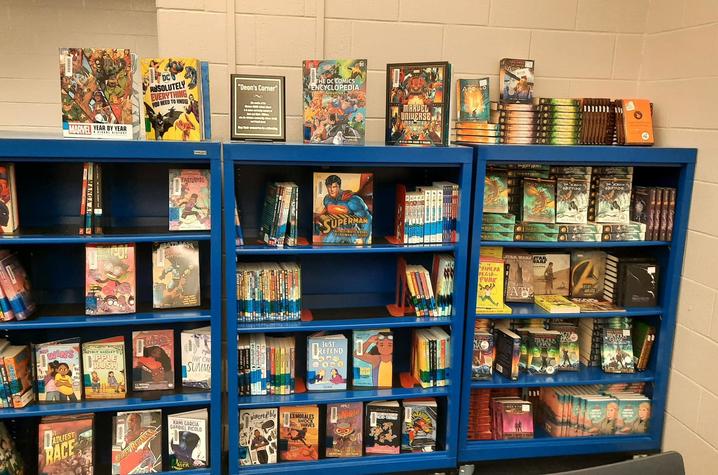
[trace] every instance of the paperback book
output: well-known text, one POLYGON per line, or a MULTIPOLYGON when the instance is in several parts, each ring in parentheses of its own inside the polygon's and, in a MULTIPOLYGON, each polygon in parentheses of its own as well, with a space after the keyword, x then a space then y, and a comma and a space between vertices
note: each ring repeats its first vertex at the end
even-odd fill
POLYGON ((280 407, 279 414, 280 429, 279 438, 279 453, 281 461, 317 460, 319 447, 319 408, 315 404, 305 406, 286 406, 280 407))
POLYGON ((509 212, 509 190, 507 182, 507 174, 498 172, 492 172, 486 174, 484 185, 483 208, 483 213, 498 213, 503 214, 509 212))
POLYGON ((199 249, 198 241, 188 241, 186 242, 153 243, 153 308, 178 308, 199 306, 201 301, 200 284, 199 249))
MULTIPOLYGON (((57 416, 43 417, 38 427, 38 473, 43 475, 72 473, 92 475, 94 471, 94 414, 78 414, 70 416, 57 416)), ((7 471, 3 473, 11 474, 16 473, 23 473, 7 471)))
POLYGON ((533 259, 532 255, 526 252, 516 251, 504 253, 504 262, 507 269, 508 277, 506 283, 506 302, 532 303, 534 299, 533 268, 533 259))
POLYGON ((589 197, 590 181, 586 179, 579 179, 568 177, 557 177, 556 182, 556 222, 561 223, 582 224, 587 222, 589 201, 589 197))
POLYGON ((402 428, 401 419, 401 409, 399 401, 377 401, 367 403, 365 417, 365 451, 367 455, 373 455, 378 454, 383 455, 400 453, 402 428))
MULTIPOLYGON (((110 399, 125 398, 127 389, 125 363, 125 340, 123 336, 119 336, 88 342, 82 344, 83 378, 86 399, 110 399)), ((38 375, 38 387, 41 382, 38 375)))
POLYGON ((604 372, 613 373, 633 373, 635 368, 634 363, 633 345, 630 330, 618 328, 603 328, 602 359, 602 368, 604 372))
POLYGON ((182 374, 182 386, 209 390, 211 387, 211 371, 212 367, 211 354, 211 326, 182 331, 180 335, 181 342, 182 374))
POLYGON ((138 391, 174 389, 174 333, 172 329, 162 330, 138 331, 133 332, 133 390, 138 391))
POLYGON ((210 178, 210 171, 206 169, 169 169, 169 231, 201 230, 211 230, 210 178))
POLYGON ((529 373, 534 374, 541 374, 552 375, 558 370, 559 364, 560 340, 561 336, 559 332, 555 331, 533 331, 529 331, 528 350, 528 361, 527 368, 529 373))
POLYGON ((327 416, 325 454, 326 457, 358 457, 362 456, 363 444, 363 402, 355 402, 353 403, 340 403, 327 405, 327 416))
POLYGON ((2 251, 0 254, 0 279, 1 291, 5 300, 9 307, 14 318, 18 320, 26 320, 35 310, 35 303, 32 297, 30 281, 24 268, 21 264, 16 254, 8 251, 2 251))
POLYGON ((240 410, 239 419, 239 449, 240 465, 256 465, 277 463, 278 417, 278 410, 274 408, 263 408, 261 409, 248 409, 240 410))
POLYGON ((38 401, 57 402, 72 402, 79 401, 82 397, 82 373, 80 363, 80 338, 72 338, 71 339, 61 340, 35 345, 36 381, 38 397, 38 401))
POLYGON ((337 173, 315 172, 313 176, 313 243, 327 245, 370 245, 372 241, 373 187, 373 173, 337 173))
POLYGON ((119 412, 113 417, 112 430, 112 475, 127 475, 158 472, 162 472, 162 410, 153 410, 126 412, 119 412))
POLYGON ((23 475, 26 471, 24 462, 21 454, 12 436, 3 422, 0 422, 0 473, 4 473, 7 475, 23 475))
POLYGON ((29 345, 4 345, 0 358, 0 371, 4 385, 5 399, 3 406, 11 407, 17 409, 22 408, 33 402, 35 399, 32 358, 32 352, 29 345))
POLYGON ((437 405, 436 400, 428 398, 426 399, 409 399, 403 401, 403 413, 402 436, 401 451, 413 453, 432 452, 436 450, 437 423, 437 405))
POLYGON ((86 254, 85 308, 88 315, 99 315, 133 313, 136 311, 136 289, 135 244, 114 244, 110 245, 86 245, 86 254))
POLYGON ((472 380, 492 380, 495 348, 494 347, 494 336, 489 332, 475 330, 473 340, 472 371, 472 380))
POLYGON ((555 182, 551 180, 524 178, 523 183, 522 216, 522 221, 533 223, 555 223, 556 204, 555 193, 555 182))
POLYGON ((5 164, 0 164, 0 229, 1 233, 13 233, 19 226, 19 220, 17 196, 17 189, 15 177, 15 165, 10 163, 5 164))
POLYGON ((546 254, 533 254, 533 286, 535 295, 558 295, 567 297, 570 292, 570 254, 566 253, 548 253, 546 254))
POLYGON ((501 88, 500 93, 500 99, 502 103, 520 103, 531 104, 533 98, 534 76, 534 60, 504 58, 500 61, 499 84, 501 88))
POLYGON ((604 177, 598 179, 597 198, 595 220, 598 223, 628 223, 630 218, 631 204, 631 180, 623 178, 604 177))
POLYGON ((307 370, 306 377, 307 389, 311 391, 346 389, 347 383, 347 364, 348 346, 346 337, 340 334, 330 335, 321 332, 310 335, 307 339, 307 370))
POLYGON ((208 467, 208 413, 207 408, 167 415, 168 438, 168 458, 170 470, 188 470, 208 467))
POLYGON ((462 122, 489 122, 490 106, 489 89, 490 79, 489 77, 474 79, 457 79, 457 121, 462 122))
POLYGON ((379 329, 375 330, 354 330, 353 335, 353 376, 352 380, 354 386, 377 388, 391 388, 393 384, 393 369, 392 365, 394 344, 394 334, 388 329, 379 329))
POLYGON ((571 252, 571 296, 578 298, 601 298, 603 293, 606 263, 606 254, 601 251, 586 251, 580 250, 571 252))

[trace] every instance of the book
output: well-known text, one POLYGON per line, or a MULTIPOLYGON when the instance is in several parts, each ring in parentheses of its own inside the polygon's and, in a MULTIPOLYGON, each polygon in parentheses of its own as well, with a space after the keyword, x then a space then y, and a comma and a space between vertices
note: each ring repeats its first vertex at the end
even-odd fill
POLYGON ((448 382, 448 369, 450 357, 450 337, 444 330, 438 327, 432 327, 427 329, 414 329, 412 336, 412 342, 411 373, 416 381, 424 388, 439 386, 446 386, 448 382))
POLYGON ((627 178, 609 177, 598 178, 595 219, 595 223, 628 223, 630 219, 631 203, 631 179, 627 178))
POLYGON ((249 322, 268 321, 284 321, 299 320, 301 316, 301 268, 298 263, 286 262, 272 262, 244 263, 238 262, 236 267, 238 315, 239 321, 249 322), (275 289, 275 293, 269 296, 260 289, 275 289), (277 281, 284 282, 285 285, 277 287, 277 281))
POLYGON ((476 122, 489 122, 490 104, 489 91, 490 77, 473 79, 457 79, 457 121, 476 122))
POLYGON ((485 256, 480 257, 476 310, 478 312, 482 311, 495 312, 503 311, 506 306, 504 303, 504 263, 502 259, 485 256))
POLYGON ((0 468, 8 475, 23 475, 25 473, 25 464, 22 456, 12 436, 8 430, 4 422, 0 422, 0 447, 2 447, 2 460, 0 463, 0 468))
POLYGON ((353 330, 353 376, 352 380, 353 386, 379 388, 391 388, 393 384, 393 366, 394 334, 388 329, 379 329, 375 330, 353 330))
POLYGON ((261 226, 259 232, 261 241, 271 246, 282 248, 286 246, 293 246, 297 245, 298 233, 297 229, 299 189, 297 184, 293 182, 273 182, 268 184, 261 219, 261 226))
MULTIPOLYGON (((122 335, 84 343, 82 345, 82 360, 84 395, 86 399, 110 399, 125 398, 127 389, 127 382, 125 364, 125 340, 122 335)), ((38 389, 40 385, 40 370, 38 366, 38 389)))
POLYGON ((555 195, 555 181, 540 179, 527 178, 523 180, 522 217, 522 221, 526 222, 543 223, 555 223, 556 204, 555 195))
POLYGON ((472 380, 492 380, 495 350, 494 343, 494 337, 492 333, 488 332, 475 330, 473 340, 472 369, 472 380))
POLYGON ((603 293, 606 263, 606 254, 601 251, 587 251, 579 250, 571 252, 571 297, 584 298, 600 298, 603 293))
POLYGON ((644 263, 634 262, 629 262, 619 265, 621 293, 621 305, 628 307, 649 307, 658 305, 659 275, 659 265, 653 261, 644 263))
POLYGON ((305 406, 282 406, 279 410, 280 431, 279 436, 279 455, 281 461, 317 460, 319 447, 319 408, 315 405, 307 405, 305 406))
POLYGON ((387 108, 385 118, 385 145, 448 145, 451 72, 451 65, 447 62, 427 62, 423 63, 387 64, 386 88, 387 108))
POLYGON ((162 418, 162 410, 152 410, 125 412, 119 412, 112 419, 112 475, 128 475, 141 473, 162 472, 162 435, 163 431, 162 418))
POLYGON ((35 310, 36 306, 33 298, 31 294, 31 285, 26 272, 19 260, 17 254, 5 250, 0 253, 0 284, 4 298, 7 302, 15 319, 20 320, 26 320, 35 310))
POLYGON ((32 353, 29 345, 9 345, 5 347, 0 355, 2 378, 5 388, 7 406, 17 409, 22 408, 35 401, 34 384, 32 362, 32 353))
POLYGON ((565 297, 560 295, 537 295, 534 300, 536 305, 545 311, 552 314, 573 313, 580 313, 580 307, 565 297))
POLYGON ((483 208, 483 213, 500 213, 498 214, 508 213, 509 209, 509 189, 507 183, 507 174, 498 172, 487 172, 484 183, 483 208))
POLYGON ((83 378, 80 357, 80 338, 72 338, 33 345, 34 347, 37 393, 39 401, 56 402, 75 402, 82 399, 83 378))
POLYGON ((89 315, 99 315, 132 313, 136 312, 136 290, 135 243, 130 244, 111 244, 107 245, 93 244, 86 245, 85 311, 89 315))
POLYGON ((652 114, 653 110, 651 102, 645 99, 622 99, 621 104, 623 112, 623 129, 625 136, 625 145, 652 145, 654 141, 652 114))
POLYGON ((549 323, 549 329, 560 333, 559 358, 558 371, 579 371, 580 355, 578 326, 574 324, 556 323, 549 323))
POLYGON ((200 278, 199 245, 197 241, 187 241, 183 242, 175 242, 153 243, 152 267, 153 277, 153 308, 178 308, 199 306, 201 301, 200 278))
POLYGON ((240 465, 249 465, 272 464, 277 463, 278 417, 278 410, 274 408, 262 408, 260 409, 241 409, 239 413, 239 449, 240 465))
POLYGON ((160 330, 134 331, 132 335, 133 349, 133 378, 133 390, 138 391, 174 389, 174 333, 172 329, 160 330))
POLYGON ((604 372, 613 373, 633 373, 635 368, 634 363, 634 356, 630 330, 623 328, 603 328, 602 357, 602 368, 604 372))
POLYGON ((0 164, 0 233, 13 233, 19 228, 19 220, 17 196, 17 190, 15 176, 15 165, 11 163, 0 164))
POLYGON ((201 230, 211 230, 210 176, 210 171, 206 169, 169 169, 169 231, 201 230))
POLYGON ((143 85, 143 98, 145 114, 145 131, 147 140, 166 140, 199 141, 203 139, 203 99, 200 61, 196 58, 173 57, 169 58, 143 58, 141 62, 143 85))
POLYGON ((623 308, 619 307, 607 300, 602 300, 591 298, 570 298, 571 302, 577 305, 580 309, 580 313, 590 313, 609 312, 614 313, 627 311, 623 308))
POLYGON ((651 350, 655 341, 656 333, 656 327, 638 319, 633 319, 633 326, 631 334, 634 353, 634 365, 636 370, 641 371, 646 369, 650 360, 651 350))
POLYGON ((37 474, 47 474, 74 473, 92 474, 94 465, 94 414, 76 414, 71 416, 51 416, 42 418, 38 426, 38 461, 37 474))
POLYGON ((363 402, 354 402, 352 403, 327 404, 325 452, 325 456, 329 458, 342 457, 362 457, 363 445, 363 402))
POLYGON ((167 415, 167 422, 168 459, 170 470, 188 470, 208 467, 209 441, 208 412, 207 407, 202 409, 167 415))
POLYGON ((211 348, 212 344, 211 331, 211 326, 189 330, 185 330, 180 333, 181 351, 181 364, 182 386, 211 390, 211 379, 212 359, 211 348))
POLYGON ((521 341, 521 337, 512 331, 505 328, 497 328, 494 333, 495 343, 495 352, 494 367, 495 371, 501 374, 508 379, 514 380, 518 380, 521 341))
POLYGON ((346 337, 340 334, 328 335, 322 332, 310 335, 307 339, 307 366, 306 381, 308 390, 327 390, 346 389, 347 383, 347 360, 348 346, 346 337))
POLYGON ((374 401, 366 404, 365 413, 365 421, 364 425, 365 429, 364 444, 366 455, 378 455, 400 454, 401 444, 402 427, 401 420, 401 409, 399 401, 374 401))
POLYGON ((503 58, 500 62, 499 82, 500 88, 500 101, 503 103, 520 103, 531 104, 533 99, 534 75, 534 60, 503 58))
POLYGON ((133 59, 129 49, 71 48, 60 48, 59 53, 62 126, 63 137, 131 140, 133 136, 132 124, 133 120, 132 102, 133 86, 133 59))
POLYGON ((589 199, 590 180, 586 179, 578 179, 570 177, 556 177, 556 223, 576 223, 580 224, 587 223, 589 199))
POLYGON ((436 450, 437 426, 438 421, 436 400, 432 398, 426 398, 422 399, 410 399, 404 400, 402 404, 404 413, 403 416, 401 451, 412 453, 432 452, 436 450))
POLYGON ((533 259, 532 255, 524 251, 508 251, 504 253, 504 262, 507 269, 508 277, 506 284, 506 302, 531 303, 534 299, 534 293, 533 278, 534 274, 533 267, 533 259))
POLYGON ((303 78, 304 130, 304 143, 318 143, 364 145, 365 140, 366 118, 367 59, 346 59, 328 60, 304 60, 302 64, 303 78))
POLYGON ((370 245, 372 241, 373 187, 373 173, 337 173, 315 172, 313 176, 313 244, 348 245, 370 245))
POLYGON ((527 369, 530 374, 541 374, 552 375, 558 370, 560 362, 559 358, 561 333, 551 330, 530 330, 528 340, 528 354, 527 369))
POLYGON ((533 424, 533 408, 530 401, 511 398, 496 401, 495 408, 499 419, 495 424, 500 427, 499 435, 500 439, 528 439, 533 438, 534 427, 533 424))
POLYGON ((570 253, 547 253, 545 254, 533 254, 532 260, 533 264, 533 287, 535 295, 555 295, 568 296, 570 289, 570 253))

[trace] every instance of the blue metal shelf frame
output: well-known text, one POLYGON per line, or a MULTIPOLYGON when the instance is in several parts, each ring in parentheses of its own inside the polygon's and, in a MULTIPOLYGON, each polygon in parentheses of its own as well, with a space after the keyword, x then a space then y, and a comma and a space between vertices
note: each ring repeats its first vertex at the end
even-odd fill
MULTIPOLYGON (((233 143, 224 145, 224 216, 226 251, 225 261, 228 373, 228 425, 229 431, 228 466, 229 474, 277 472, 308 473, 324 469, 338 469, 353 473, 392 473, 415 470, 451 468, 456 465, 460 392, 459 370, 453 373, 451 385, 445 388, 350 391, 327 393, 306 393, 289 396, 261 396, 239 399, 237 392, 237 334, 241 332, 300 332, 326 330, 378 328, 376 326, 413 327, 432 325, 449 325, 452 329, 452 347, 451 368, 460 368, 466 280, 473 158, 470 149, 462 147, 427 148, 372 146, 345 146, 233 143), (369 169, 391 166, 396 167, 459 167, 461 193, 458 226, 459 241, 456 245, 426 246, 317 247, 311 246, 280 250, 256 246, 236 248, 234 218, 235 206, 235 165, 312 166, 357 166, 369 169), (407 253, 452 252, 455 256, 455 314, 449 319, 432 319, 397 318, 394 326, 389 318, 303 322, 238 324, 236 294, 236 261, 246 255, 274 256, 304 254, 356 254, 378 253, 402 255, 407 253), (365 457, 346 459, 323 459, 313 462, 296 462, 262 466, 239 466, 238 445, 238 416, 240 408, 271 407, 289 404, 325 404, 329 402, 380 400, 424 396, 446 397, 445 450, 432 453, 365 457)), ((251 185, 263 187, 263 182, 251 185)))
MULTIPOLYGON (((127 326, 150 324, 171 326, 187 322, 209 324, 212 328, 212 387, 210 393, 179 393, 167 394, 155 399, 130 398, 110 401, 86 401, 64 404, 35 404, 22 409, 0 409, 0 419, 32 417, 90 412, 109 412, 164 408, 173 409, 207 407, 210 415, 210 468, 192 471, 188 473, 219 475, 222 471, 222 345, 222 284, 221 147, 219 143, 205 142, 196 143, 172 142, 115 141, 56 139, 0 139, 0 160, 6 162, 53 163, 82 162, 155 164, 162 163, 209 166, 211 178, 210 196, 212 207, 210 232, 108 234, 89 237, 63 234, 31 234, 0 237, 0 246, 51 245, 58 247, 88 243, 115 242, 155 242, 185 240, 209 241, 210 283, 209 310, 181 310, 170 312, 153 312, 107 317, 88 317, 84 315, 53 316, 38 316, 26 321, 3 324, 0 328, 7 336, 17 332, 28 332, 69 328, 127 326)), ((78 179, 78 191, 82 182, 78 179)))
MULTIPOLYGON (((476 315, 472 310, 465 322, 461 396, 460 433, 458 463, 517 458, 616 452, 635 452, 658 451, 661 447, 670 363, 673 347, 680 280, 687 230, 696 159, 696 149, 587 146, 564 146, 476 145, 474 149, 474 181, 472 229, 467 297, 467 309, 471 310, 476 303, 480 246, 493 246, 550 249, 583 248, 658 248, 668 250, 668 260, 661 277, 665 283, 662 307, 629 310, 615 315, 640 316, 654 316, 660 319, 652 371, 618 377, 587 368, 579 375, 540 380, 536 377, 523 377, 516 382, 497 376, 487 382, 473 382, 471 378, 471 364, 474 322, 476 318, 511 318, 513 315, 476 315), (544 163, 562 165, 623 165, 663 167, 676 173, 677 197, 673 238, 671 242, 613 242, 591 243, 537 242, 482 242, 480 238, 483 210, 483 185, 488 162, 544 163), (639 381, 653 382, 651 427, 648 434, 641 436, 554 438, 538 435, 534 440, 470 441, 466 438, 469 422, 470 393, 472 388, 509 387, 530 387, 639 381)), ((514 318, 540 318, 546 315, 526 305, 518 305, 519 312, 514 318)), ((596 317, 613 315, 590 313, 580 317, 596 317)))

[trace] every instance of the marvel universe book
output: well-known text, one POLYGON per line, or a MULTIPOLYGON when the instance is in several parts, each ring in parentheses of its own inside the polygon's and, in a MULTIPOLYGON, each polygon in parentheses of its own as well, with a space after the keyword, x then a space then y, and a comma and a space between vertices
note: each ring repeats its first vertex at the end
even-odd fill
POLYGON ((199 305, 201 300, 200 285, 199 249, 197 241, 153 243, 153 254, 152 258, 153 268, 153 308, 171 308, 194 307, 199 305))
POLYGON ((554 295, 569 296, 570 268, 570 254, 566 253, 548 253, 546 254, 533 254, 533 286, 535 295, 554 295))
POLYGON ((601 251, 573 251, 571 255, 571 297, 582 298, 601 298, 603 291, 605 275, 606 261, 606 254, 601 251))
POLYGON ((208 169, 169 169, 169 231, 199 230, 211 230, 210 179, 210 173, 208 169))
POLYGON ((317 460, 319 447, 319 408, 315 404, 305 406, 286 406, 280 407, 279 418, 280 427, 279 440, 279 452, 281 461, 317 460))
POLYGON ((89 342, 82 344, 83 374, 83 381, 86 399, 109 399, 124 398, 126 393, 125 346, 125 340, 123 336, 118 336, 89 342))
POLYGON ((490 114, 490 106, 489 89, 490 79, 489 77, 474 79, 457 79, 457 121, 464 122, 488 122, 490 114))
MULTIPOLYGON (((79 473, 89 475, 94 474, 94 450, 93 446, 94 434, 94 414, 78 414, 71 416, 52 416, 42 418, 38 427, 38 474, 52 474, 79 473)), ((17 472, 8 471, 2 473, 15 474, 21 474, 23 471, 17 472)), ((5 448, 3 448, 3 461, 6 460, 5 448)))
POLYGON ((113 244, 111 245, 86 245, 86 254, 85 308, 88 315, 122 314, 136 312, 135 244, 113 244))
POLYGON ((404 414, 403 414, 401 451, 413 453, 432 452, 436 450, 437 421, 437 405, 436 400, 428 398, 427 399, 403 400, 403 406, 404 414))
POLYGON ((129 475, 143 473, 162 472, 162 410, 153 410, 126 412, 119 412, 113 417, 112 432, 112 475, 129 475))
POLYGON ((368 245, 372 243, 373 183, 373 173, 337 173, 315 172, 313 176, 313 243, 328 245, 368 245))
POLYGON ((181 341, 182 373, 182 386, 206 389, 211 389, 211 371, 212 367, 211 356, 211 327, 207 326, 198 329, 182 331, 180 337, 181 341))
POLYGON ((354 402, 352 403, 327 404, 327 415, 325 453, 325 457, 357 457, 362 456, 363 444, 363 402, 354 402))
POLYGON ((61 340, 35 345, 35 356, 38 400, 50 402, 74 402, 82 399, 82 375, 80 363, 80 338, 72 338, 71 339, 61 340))
POLYGON ((278 410, 274 408, 264 408, 260 409, 245 409, 240 411, 239 418, 239 449, 240 465, 249 465, 272 464, 277 463, 278 415, 278 410))
POLYGON ((308 336, 307 341, 307 365, 306 382, 308 390, 327 390, 346 389, 347 383, 347 360, 348 346, 346 337, 340 334, 334 335, 327 335, 322 332, 308 336))
POLYGON ((159 330, 137 331, 133 332, 133 389, 137 391, 174 389, 174 333, 172 329, 159 330))
POLYGON ((365 422, 365 451, 367 455, 381 454, 383 455, 400 453, 402 428, 401 419, 401 409, 399 401, 377 401, 366 404, 365 422))
POLYGON ((197 410, 167 415, 168 437, 168 457, 170 470, 188 470, 208 467, 208 412, 206 407, 197 410))

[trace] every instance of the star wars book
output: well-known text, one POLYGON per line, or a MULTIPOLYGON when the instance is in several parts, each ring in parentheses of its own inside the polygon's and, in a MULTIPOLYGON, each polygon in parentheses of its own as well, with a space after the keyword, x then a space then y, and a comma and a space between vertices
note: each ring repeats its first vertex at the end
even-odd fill
POLYGON ((555 223, 556 204, 555 195, 555 181, 551 180, 524 178, 523 183, 522 214, 522 221, 534 223, 555 223))
POLYGON ((322 332, 310 335, 307 339, 307 368, 306 379, 307 389, 311 391, 346 389, 347 383, 347 362, 348 346, 346 337, 340 334, 332 335, 327 335, 322 332))
POLYGON ((647 307, 656 306, 658 301, 659 267, 655 262, 648 262, 642 263, 634 262, 620 263, 619 271, 621 274, 621 279, 618 285, 622 287, 620 290, 621 304, 627 307, 647 307))
POLYGON ((615 396, 618 400, 619 424, 619 428, 616 433, 621 435, 634 434, 643 434, 647 432, 649 427, 651 412, 651 400, 642 395, 622 395, 615 396))
POLYGON ((153 264, 153 308, 178 308, 199 306, 201 301, 200 282, 199 251, 198 243, 194 241, 176 242, 154 243, 152 260, 153 264))
POLYGON ((210 171, 206 169, 169 169, 169 231, 211 230, 210 179, 210 171))
POLYGON ((533 254, 533 286, 535 295, 556 295, 569 296, 570 268, 570 254, 566 253, 548 253, 546 254, 533 254))
POLYGON ((462 122, 488 122, 491 108, 490 107, 489 89, 490 79, 489 77, 474 79, 457 79, 457 121, 462 122))
POLYGON ((112 430, 112 475, 128 475, 144 473, 162 472, 162 410, 153 410, 126 412, 119 412, 113 417, 112 430))
POLYGON ((401 409, 399 401, 374 401, 366 404, 365 413, 365 435, 364 439, 365 447, 365 451, 367 455, 376 455, 399 454, 401 447, 401 436, 402 432, 401 415, 401 409))
POLYGON ((601 298, 603 294, 606 263, 606 254, 601 251, 588 251, 578 250, 571 253, 571 297, 580 298, 601 298))
POLYGON ((518 302, 529 303, 533 302, 534 297, 533 278, 533 258, 531 254, 523 251, 504 252, 504 260, 508 274, 508 278, 506 284, 506 302, 518 302))
POLYGON ((136 309, 135 244, 124 244, 96 245, 86 245, 85 309, 87 315, 100 315, 134 313, 136 309))
POLYGON ((86 399, 117 399, 126 397, 127 384, 125 364, 125 340, 123 336, 119 336, 88 342, 82 344, 83 378, 86 399))
POLYGON ((635 368, 634 363, 633 345, 630 330, 623 328, 603 328, 603 338, 601 355, 602 359, 602 368, 604 372, 613 373, 633 373, 635 368))
POLYGON ((507 182, 507 174, 498 172, 491 172, 486 174, 484 185, 483 208, 483 213, 499 213, 501 214, 508 213, 509 207, 509 190, 507 182))
POLYGON ((174 389, 174 333, 172 329, 161 330, 133 331, 133 390, 138 391, 174 389))
POLYGON ((11 233, 17 230, 19 226, 19 220, 17 196, 17 189, 15 177, 15 164, 7 163, 9 164, 0 164, 0 233, 11 233))
POLYGON ((354 402, 352 403, 327 404, 327 414, 325 452, 325 456, 329 458, 340 457, 357 457, 362 456, 363 444, 363 402, 354 402))
POLYGON ((82 138, 131 140, 133 136, 133 115, 132 104, 133 82, 132 78, 133 60, 129 49, 64 48, 59 49, 59 66, 61 94, 62 129, 64 137, 82 138))
POLYGON ((239 451, 240 465, 249 465, 272 464, 277 463, 278 415, 278 410, 274 408, 264 408, 260 409, 248 409, 240 410, 239 419, 239 451))
POLYGON ((402 436, 401 451, 411 453, 432 452, 436 450, 437 420, 437 405, 436 400, 429 398, 424 399, 408 399, 403 401, 403 411, 402 436))
POLYGON ((338 173, 314 172, 313 180, 313 244, 330 245, 370 245, 372 241, 373 187, 373 173, 338 173))
POLYGON ((550 330, 540 331, 529 330, 528 349, 528 358, 527 369, 530 374, 539 374, 552 375, 558 370, 559 364, 560 341, 561 335, 559 332, 550 330))
POLYGON ((587 222, 589 199, 590 181, 586 179, 579 179, 568 177, 557 177, 556 182, 556 222, 561 223, 582 224, 587 222))
POLYGON ((500 62, 499 82, 500 88, 500 101, 503 103, 520 103, 531 104, 533 99, 534 75, 534 60, 503 58, 500 62))
POLYGON ((0 422, 0 443, 2 459, 0 462, 0 473, 4 473, 7 475, 23 475, 26 471, 24 462, 21 454, 17 447, 13 438, 6 427, 5 423, 0 422))
MULTIPOLYGON (((79 473, 91 475, 94 473, 94 452, 93 448, 94 434, 94 414, 78 414, 70 416, 58 416, 42 417, 38 427, 38 469, 37 473, 43 475, 73 473, 79 473)), ((22 472, 7 472, 6 473, 22 473, 22 472)))
POLYGON ((211 326, 182 331, 180 335, 181 343, 181 354, 182 386, 209 390, 211 387, 211 372, 212 368, 211 353, 211 326))
POLYGON ((304 143, 314 143, 363 145, 365 141, 366 115, 367 59, 339 59, 337 60, 305 60, 302 65, 303 77, 303 90, 304 120, 303 131, 304 143))
POLYGON ((286 406, 280 407, 279 416, 280 431, 279 436, 279 453, 281 461, 318 460, 319 440, 319 408, 315 404, 305 406, 286 406))
POLYGON ((630 219, 631 203, 631 179, 607 177, 598 179, 596 211, 595 222, 600 223, 628 223, 630 219))
POLYGON ((188 470, 208 467, 208 436, 209 432, 207 407, 197 410, 167 415, 167 424, 168 458, 170 470, 188 470))
POLYGON ((428 62, 430 63, 387 64, 387 109, 385 117, 386 145, 448 145, 451 65, 447 62, 428 62))
POLYGON ((145 113, 145 128, 147 140, 166 140, 199 141, 203 139, 203 100, 200 61, 195 58, 174 57, 176 58, 143 58, 141 63, 143 82, 143 98, 145 113))
POLYGON ((37 377, 36 381, 38 400, 49 402, 74 402, 82 399, 82 373, 80 363, 80 338, 72 338, 34 345, 36 370, 37 377))
POLYGON ((353 330, 353 375, 352 382, 355 387, 359 386, 373 388, 391 388, 393 384, 393 364, 394 334, 388 329, 378 329, 374 330, 353 330))

